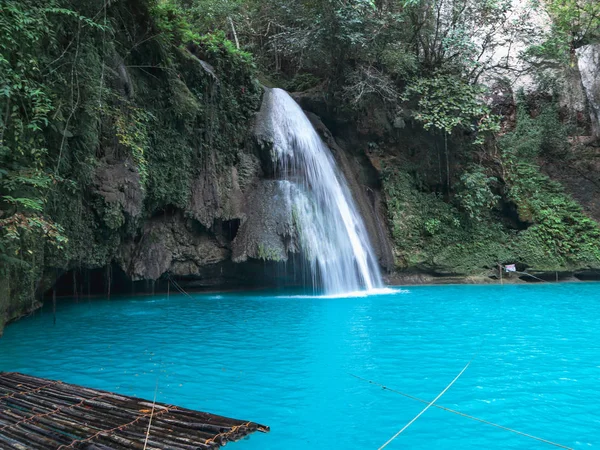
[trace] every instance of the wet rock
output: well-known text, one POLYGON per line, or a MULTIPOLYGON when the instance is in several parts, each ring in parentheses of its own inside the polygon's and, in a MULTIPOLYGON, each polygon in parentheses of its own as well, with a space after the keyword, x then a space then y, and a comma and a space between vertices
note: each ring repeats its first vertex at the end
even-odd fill
POLYGON ((188 215, 194 218, 207 228, 211 228, 215 220, 222 220, 245 219, 244 206, 245 198, 251 188, 257 181, 261 173, 260 163, 255 155, 240 153, 238 164, 219 169, 214 155, 211 155, 205 169, 196 178, 192 184, 190 200, 187 211, 188 215))
POLYGON ((122 253, 121 268, 134 280, 157 280, 164 274, 168 272, 174 275, 183 276, 199 275, 201 267, 212 265, 228 260, 230 256, 230 251, 219 244, 213 235, 194 220, 185 218, 182 212, 178 212, 172 215, 159 216, 148 220, 144 226, 139 242, 129 242, 124 247, 122 253))
POLYGON ((107 205, 126 214, 132 219, 138 218, 142 212, 144 196, 140 181, 140 176, 134 163, 130 160, 118 161, 105 159, 97 169, 94 176, 95 194, 101 197, 107 205))
POLYGON ((288 196, 285 191, 285 181, 267 180, 262 180, 248 198, 244 210, 245 219, 242 223, 236 237, 232 243, 232 261, 237 262, 244 262, 250 258, 275 261, 287 261, 289 253, 294 253, 299 251, 291 206, 288 196))

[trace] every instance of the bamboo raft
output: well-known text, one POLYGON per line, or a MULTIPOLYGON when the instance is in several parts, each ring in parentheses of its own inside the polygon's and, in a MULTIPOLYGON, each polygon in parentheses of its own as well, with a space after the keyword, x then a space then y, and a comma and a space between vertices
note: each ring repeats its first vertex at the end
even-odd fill
POLYGON ((256 431, 269 432, 269 427, 262 425, 191 410, 170 405, 64 383, 15 373, 0 372, 0 449, 40 450, 53 449, 84 449, 88 450, 131 449, 167 449, 180 450, 217 449, 229 442, 238 440, 256 431))

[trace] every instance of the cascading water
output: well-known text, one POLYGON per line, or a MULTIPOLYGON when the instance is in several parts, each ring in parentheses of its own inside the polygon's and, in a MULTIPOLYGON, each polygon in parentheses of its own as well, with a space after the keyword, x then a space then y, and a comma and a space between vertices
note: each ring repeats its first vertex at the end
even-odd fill
POLYGON ((342 174, 337 168, 331 151, 323 142, 298 104, 282 89, 267 89, 259 117, 257 134, 261 138, 272 143, 272 158, 277 176, 281 177, 280 188, 287 197, 292 216, 299 235, 299 244, 310 265, 314 285, 320 285, 328 295, 366 289, 371 290, 382 286, 381 275, 363 221, 358 212, 342 174))

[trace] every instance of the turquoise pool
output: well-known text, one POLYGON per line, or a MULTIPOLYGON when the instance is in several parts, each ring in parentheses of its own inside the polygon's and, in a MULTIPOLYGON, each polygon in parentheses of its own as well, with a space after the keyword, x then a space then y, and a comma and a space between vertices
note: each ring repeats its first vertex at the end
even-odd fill
MULTIPOLYGON (((438 404, 572 448, 600 448, 600 283, 503 286, 465 286, 409 287, 393 294, 345 298, 320 298, 260 292, 213 295, 134 297, 59 302, 55 326, 50 308, 8 327, 0 343, 0 370, 21 372, 152 399, 158 382, 157 400, 270 425, 272 431, 229 446, 233 449, 341 449, 378 448, 415 416, 424 405, 351 376, 360 376, 430 401, 472 360, 469 367, 438 404)), ((556 447, 432 407, 386 449, 539 449, 556 447)))

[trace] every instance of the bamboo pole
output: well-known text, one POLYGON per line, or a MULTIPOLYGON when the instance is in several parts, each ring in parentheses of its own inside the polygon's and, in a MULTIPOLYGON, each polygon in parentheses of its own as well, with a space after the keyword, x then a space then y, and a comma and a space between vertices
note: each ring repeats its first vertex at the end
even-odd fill
POLYGON ((228 18, 228 20, 229 22, 232 29, 232 30, 236 45, 236 47, 239 51, 240 47, 240 46, 238 38, 233 21, 230 15, 228 18))

